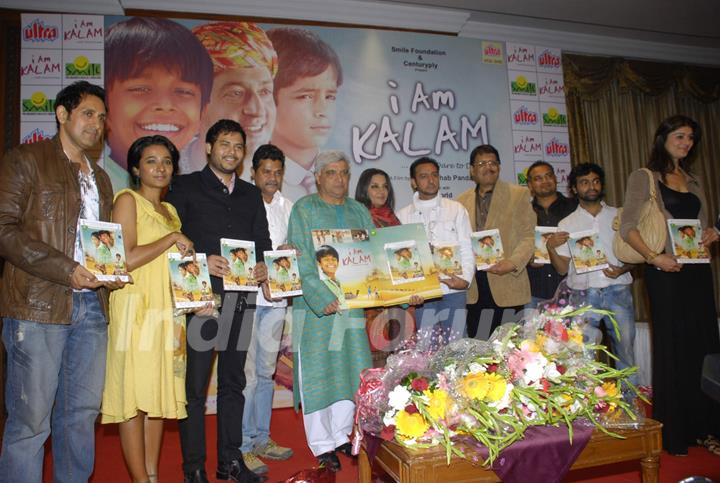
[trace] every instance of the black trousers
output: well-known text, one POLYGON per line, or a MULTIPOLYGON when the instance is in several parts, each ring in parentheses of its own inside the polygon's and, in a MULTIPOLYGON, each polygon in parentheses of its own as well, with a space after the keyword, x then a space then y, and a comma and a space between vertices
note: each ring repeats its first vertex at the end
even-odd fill
MULTIPOLYGON (((515 321, 516 315, 525 308, 522 306, 500 307, 495 302, 492 295, 488 281, 487 272, 483 271, 476 271, 475 278, 478 289, 478 299, 476 303, 467 305, 467 317, 466 324, 468 337, 475 339, 478 335, 485 339, 493 333, 495 329, 501 325, 505 311, 509 311, 515 321), (477 334, 481 319, 485 323, 491 314, 490 330, 488 336, 484 334, 477 334)), ((484 323, 483 326, 488 325, 484 323)))
POLYGON ((249 340, 252 329, 252 321, 243 321, 247 304, 244 294, 231 293, 226 295, 219 320, 191 316, 187 316, 187 359, 186 380, 187 418, 179 420, 179 424, 184 472, 191 472, 204 467, 206 458, 205 423, 205 406, 212 365, 216 352, 218 357, 217 414, 217 441, 218 463, 223 464, 239 458, 242 464, 240 447, 242 443, 242 421, 244 406, 243 390, 246 382, 244 368, 249 340))

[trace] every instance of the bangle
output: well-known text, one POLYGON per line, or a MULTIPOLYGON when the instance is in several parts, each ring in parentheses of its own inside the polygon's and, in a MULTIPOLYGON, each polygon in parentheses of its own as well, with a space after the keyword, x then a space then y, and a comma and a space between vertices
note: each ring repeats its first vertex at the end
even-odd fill
POLYGON ((651 263, 655 258, 659 256, 659 254, 653 251, 650 251, 645 257, 645 259, 647 263, 651 263))

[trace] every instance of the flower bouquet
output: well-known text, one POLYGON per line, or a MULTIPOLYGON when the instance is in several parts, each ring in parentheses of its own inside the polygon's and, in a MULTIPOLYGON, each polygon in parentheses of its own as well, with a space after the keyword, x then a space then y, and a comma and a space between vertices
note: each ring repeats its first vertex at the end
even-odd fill
POLYGON ((639 394, 627 378, 636 371, 635 367, 617 370, 596 359, 597 350, 614 359, 604 346, 586 344, 583 340, 583 315, 590 311, 610 317, 617 333, 616 324, 610 312, 584 307, 548 305, 535 317, 521 325, 505 324, 499 327, 488 341, 460 338, 432 354, 423 353, 412 347, 390 356, 385 370, 370 370, 363 373, 361 386, 356 397, 357 409, 356 419, 362 430, 388 440, 394 440, 407 447, 426 448, 442 444, 446 449, 449 464, 452 454, 478 462, 478 446, 486 447, 489 455, 482 463, 490 466, 502 450, 523 437, 527 428, 538 425, 565 425, 572 441, 573 421, 582 417, 605 433, 619 437, 611 431, 614 425, 639 423, 630 400, 639 394))

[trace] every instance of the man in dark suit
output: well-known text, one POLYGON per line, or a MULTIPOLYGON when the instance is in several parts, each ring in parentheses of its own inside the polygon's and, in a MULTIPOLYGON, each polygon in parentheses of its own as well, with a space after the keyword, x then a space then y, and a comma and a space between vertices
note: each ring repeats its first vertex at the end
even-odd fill
POLYGON ((206 137, 207 164, 203 170, 177 177, 167 195, 167 201, 174 205, 182 222, 184 232, 194 241, 196 250, 207 254, 213 292, 223 295, 222 314, 217 320, 200 317, 188 317, 187 334, 187 371, 186 376, 187 418, 179 422, 185 482, 198 483, 208 482, 204 467, 206 458, 204 414, 207 388, 210 376, 214 352, 218 351, 218 386, 217 409, 218 458, 217 479, 244 482, 262 481, 244 464, 240 449, 242 442, 242 417, 244 406, 243 390, 245 385, 244 367, 248 341, 239 341, 244 310, 247 304, 244 292, 224 294, 222 277, 230 272, 229 261, 220 255, 220 238, 240 239, 255 242, 257 264, 253 274, 256 280, 263 283, 267 277, 267 269, 263 261, 263 251, 272 249, 264 205, 259 188, 240 179, 235 173, 245 154, 245 132, 237 122, 225 119, 217 122, 208 130, 206 137))

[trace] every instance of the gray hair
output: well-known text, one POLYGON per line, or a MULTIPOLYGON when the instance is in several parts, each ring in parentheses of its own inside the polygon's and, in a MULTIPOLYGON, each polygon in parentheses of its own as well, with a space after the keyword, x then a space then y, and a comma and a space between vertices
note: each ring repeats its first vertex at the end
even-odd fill
POLYGON ((343 161, 349 166, 351 166, 345 154, 342 150, 327 150, 319 152, 315 159, 315 173, 319 173, 328 165, 332 163, 343 161))

